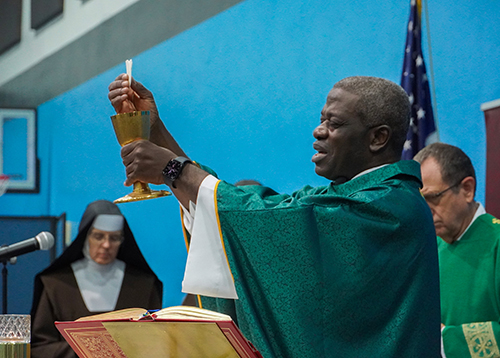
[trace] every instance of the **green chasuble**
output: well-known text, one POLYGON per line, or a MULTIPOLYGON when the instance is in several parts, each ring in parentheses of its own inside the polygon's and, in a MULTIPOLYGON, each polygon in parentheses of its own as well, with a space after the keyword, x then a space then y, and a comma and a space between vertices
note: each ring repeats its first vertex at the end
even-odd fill
POLYGON ((413 161, 402 161, 381 168, 339 185, 332 184, 315 188, 307 186, 291 195, 279 194, 265 187, 255 186, 236 187, 221 181, 217 188, 217 210, 225 249, 239 299, 233 301, 202 297, 203 307, 223 311, 229 308, 244 334, 266 358, 281 357, 292 358, 353 357, 387 358, 440 357, 440 337, 439 282, 436 238, 430 210, 419 192, 421 186, 419 165, 413 161))
POLYGON ((446 326, 443 331, 443 341, 446 358, 461 357, 500 357, 499 343, 500 337, 500 220, 488 214, 483 214, 476 219, 459 241, 449 244, 438 237, 438 245, 440 265, 442 322, 446 326))

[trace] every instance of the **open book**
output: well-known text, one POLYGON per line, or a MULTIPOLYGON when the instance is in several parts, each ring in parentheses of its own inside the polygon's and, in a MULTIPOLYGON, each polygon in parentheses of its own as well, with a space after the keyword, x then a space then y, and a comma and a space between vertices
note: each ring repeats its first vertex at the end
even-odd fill
POLYGON ((80 358, 114 357, 125 358, 150 358, 159 357, 166 358, 213 357, 236 358, 240 357, 253 358, 262 358, 262 356, 244 336, 232 320, 230 316, 192 306, 173 306, 154 312, 150 312, 141 308, 131 308, 85 317, 69 322, 55 322, 56 326, 66 340, 80 358))

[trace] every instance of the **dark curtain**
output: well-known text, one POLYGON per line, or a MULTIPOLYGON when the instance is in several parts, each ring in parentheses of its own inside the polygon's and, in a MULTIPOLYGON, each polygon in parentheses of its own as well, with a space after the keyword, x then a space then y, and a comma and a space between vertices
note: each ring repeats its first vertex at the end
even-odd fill
POLYGON ((499 106, 484 111, 486 126, 487 148, 486 161, 486 196, 485 201, 486 211, 498 218, 500 218, 500 103, 499 106))

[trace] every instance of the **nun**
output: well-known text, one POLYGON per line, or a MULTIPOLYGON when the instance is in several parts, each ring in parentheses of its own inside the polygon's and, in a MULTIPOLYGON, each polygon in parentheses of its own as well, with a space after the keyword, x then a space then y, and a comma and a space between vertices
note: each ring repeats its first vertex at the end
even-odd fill
POLYGON ((31 358, 77 358, 77 356, 59 333, 54 324, 55 321, 71 321, 81 317, 126 308, 138 307, 148 309, 160 309, 162 304, 162 283, 148 265, 138 246, 126 220, 116 205, 106 200, 98 200, 88 205, 81 220, 77 237, 58 259, 35 277, 33 304, 31 312, 32 325, 31 358))

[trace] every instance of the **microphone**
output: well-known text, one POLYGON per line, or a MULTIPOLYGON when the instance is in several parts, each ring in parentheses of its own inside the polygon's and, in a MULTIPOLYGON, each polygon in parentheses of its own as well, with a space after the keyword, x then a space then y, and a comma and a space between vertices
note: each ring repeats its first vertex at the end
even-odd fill
POLYGON ((41 249, 42 250, 47 250, 51 248, 54 243, 54 239, 53 235, 49 232, 43 232, 40 233, 33 238, 28 239, 8 246, 0 247, 0 261, 3 261, 12 257, 18 256, 34 251, 41 249))

